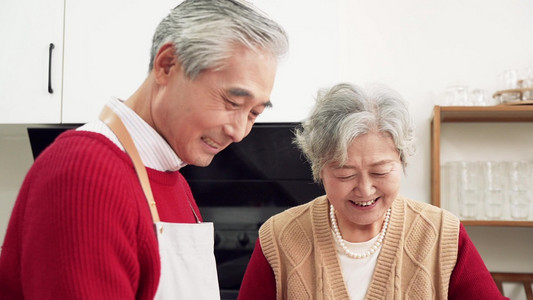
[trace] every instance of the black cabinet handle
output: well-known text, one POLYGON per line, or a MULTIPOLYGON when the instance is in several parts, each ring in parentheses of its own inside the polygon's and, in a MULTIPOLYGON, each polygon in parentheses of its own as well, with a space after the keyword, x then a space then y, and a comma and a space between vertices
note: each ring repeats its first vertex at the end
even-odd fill
POLYGON ((54 48, 55 47, 53 43, 50 43, 49 48, 49 62, 48 79, 48 92, 51 94, 53 94, 53 91, 51 82, 51 78, 52 60, 52 52, 54 48))

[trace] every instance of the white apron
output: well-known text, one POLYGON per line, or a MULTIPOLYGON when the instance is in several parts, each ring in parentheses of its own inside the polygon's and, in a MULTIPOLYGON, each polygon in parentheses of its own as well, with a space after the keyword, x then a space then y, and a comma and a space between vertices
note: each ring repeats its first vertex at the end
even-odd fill
POLYGON ((214 231, 212 223, 202 223, 201 224, 189 200, 189 203, 198 223, 194 224, 183 223, 169 223, 160 221, 146 171, 131 137, 119 117, 108 107, 104 107, 100 118, 114 133, 132 160, 150 208, 156 231, 161 262, 161 275, 155 298, 159 300, 176 299, 195 299, 216 300, 220 298, 214 253, 214 231))

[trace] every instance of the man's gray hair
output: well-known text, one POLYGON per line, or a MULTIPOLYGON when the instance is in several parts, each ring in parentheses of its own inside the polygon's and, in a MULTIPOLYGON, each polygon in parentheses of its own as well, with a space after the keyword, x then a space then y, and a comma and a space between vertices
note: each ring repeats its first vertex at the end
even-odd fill
POLYGON ((357 86, 345 83, 341 83, 328 90, 319 91, 316 103, 309 118, 303 122, 301 128, 296 130, 294 142, 302 151, 311 164, 314 180, 319 183, 321 182, 321 171, 328 163, 335 162, 342 166, 347 162, 348 149, 352 141, 359 136, 371 132, 386 133, 391 136, 398 151, 404 171, 407 164, 407 158, 414 153, 414 124, 409 113, 407 103, 395 92, 384 86, 373 86, 368 90, 364 90, 357 86))
POLYGON ((288 51, 288 38, 283 28, 251 4, 240 0, 186 0, 171 10, 170 14, 161 21, 154 34, 151 52, 149 71, 152 70, 155 57, 162 46, 167 43, 173 43, 178 58, 184 69, 185 74, 192 80, 205 69, 218 69, 224 67, 223 63, 233 55, 232 51, 236 45, 243 45, 249 48, 269 51, 277 60, 288 51))

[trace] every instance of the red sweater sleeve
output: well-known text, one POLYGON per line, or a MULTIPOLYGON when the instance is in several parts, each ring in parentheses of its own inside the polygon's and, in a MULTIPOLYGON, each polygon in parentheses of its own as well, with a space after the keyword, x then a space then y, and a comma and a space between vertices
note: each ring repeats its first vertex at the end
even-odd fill
POLYGON ((274 273, 262 251, 259 239, 257 239, 254 250, 245 273, 238 296, 238 300, 276 300, 276 287, 274 273))
POLYGON ((151 299, 155 293, 159 278, 159 259, 156 239, 150 215, 139 184, 128 157, 103 136, 87 133, 90 138, 78 138, 83 133, 66 133, 56 140, 56 145, 41 154, 32 167, 23 184, 13 211, 4 242, 0 259, 0 298, 11 299, 151 299))
POLYGON ((461 223, 458 244, 458 255, 456 264, 450 279, 449 292, 449 299, 482 299, 486 300, 499 299, 510 299, 501 295, 491 275, 474 245, 470 239, 463 225, 461 223))

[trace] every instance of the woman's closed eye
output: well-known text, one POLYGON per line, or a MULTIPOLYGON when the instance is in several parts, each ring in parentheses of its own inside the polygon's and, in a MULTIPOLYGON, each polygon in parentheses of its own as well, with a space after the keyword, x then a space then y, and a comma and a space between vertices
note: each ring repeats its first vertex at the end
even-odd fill
POLYGON ((369 173, 373 176, 378 177, 382 177, 387 175, 393 170, 391 169, 388 169, 384 170, 378 170, 372 171, 369 173))
POLYGON ((356 173, 337 173, 339 174, 335 174, 335 177, 340 180, 350 180, 355 178, 359 175, 356 173))

